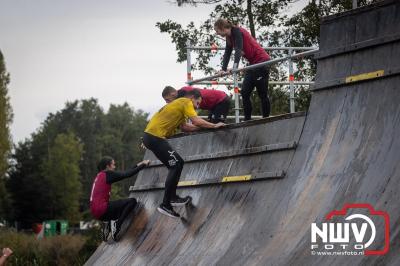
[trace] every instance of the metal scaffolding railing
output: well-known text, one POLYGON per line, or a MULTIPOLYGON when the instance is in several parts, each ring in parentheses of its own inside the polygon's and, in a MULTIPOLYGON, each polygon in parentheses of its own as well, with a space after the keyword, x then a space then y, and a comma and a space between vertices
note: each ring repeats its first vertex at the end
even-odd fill
POLYGON ((191 79, 187 81, 187 84, 191 84, 189 85, 200 83, 198 82, 213 80, 222 77, 234 74, 243 71, 258 68, 264 66, 272 65, 280 62, 303 57, 315 54, 319 50, 317 49, 313 50, 307 51, 306 52, 298 53, 284 57, 279 58, 252 65, 247 66, 245 67, 233 69, 228 73, 218 74, 209 76, 194 80, 191 79))
MULTIPOLYGON (((279 50, 283 51, 284 50, 289 50, 304 51, 317 49, 317 47, 263 47, 264 50, 268 51, 279 50)), ((188 46, 185 48, 192 50, 209 50, 213 51, 220 50, 224 50, 225 48, 226 47, 208 46, 188 46)))
POLYGON ((187 84, 191 85, 195 84, 214 85, 234 85, 235 114, 235 123, 239 123, 239 84, 242 84, 238 80, 238 72, 256 68, 275 64, 284 61, 288 61, 289 67, 289 82, 284 82, 270 81, 269 84, 274 85, 289 85, 290 91, 290 111, 291 113, 295 112, 295 93, 294 86, 299 85, 310 85, 314 84, 313 82, 303 81, 294 82, 293 58, 294 59, 312 55, 319 51, 314 47, 264 47, 265 50, 287 50, 289 55, 284 57, 279 58, 256 64, 240 68, 238 68, 235 64, 233 69, 226 73, 208 76, 199 79, 193 80, 192 76, 191 61, 191 50, 222 50, 226 48, 213 46, 208 47, 204 46, 196 47, 191 45, 189 41, 187 43, 187 84), (233 82, 223 81, 217 81, 216 79, 227 76, 229 75, 233 75, 233 82), (299 53, 294 53, 294 51, 306 51, 299 53))
MULTIPOLYGON (((196 84, 201 85, 232 85, 235 83, 232 81, 220 81, 212 80, 210 81, 206 81, 196 82, 196 84)), ((291 82, 287 81, 269 81, 268 85, 290 85, 291 82)), ((293 81, 293 83, 296 87, 297 84, 298 86, 303 85, 314 85, 314 82, 304 81, 293 81)), ((239 80, 238 85, 240 85, 243 83, 240 81, 239 80)))

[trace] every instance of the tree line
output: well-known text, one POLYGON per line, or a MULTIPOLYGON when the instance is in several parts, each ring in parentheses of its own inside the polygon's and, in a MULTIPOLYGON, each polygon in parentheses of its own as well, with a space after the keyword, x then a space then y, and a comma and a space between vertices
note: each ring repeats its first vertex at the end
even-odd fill
MULTIPOLYGON (((0 147, 1 151, 0 170, 0 220, 19 221, 21 228, 30 227, 32 223, 36 223, 48 219, 66 219, 74 223, 82 219, 91 219, 88 212, 90 192, 93 179, 97 173, 96 164, 103 155, 112 155, 117 162, 119 169, 126 169, 143 158, 143 152, 139 147, 140 138, 148 119, 148 113, 132 108, 126 103, 119 105, 111 104, 108 110, 104 111, 96 99, 78 100, 66 103, 63 109, 54 113, 50 113, 42 123, 39 129, 23 141, 13 145, 11 140, 9 127, 12 121, 12 111, 8 94, 9 75, 6 70, 3 56, 0 52, 0 130, 1 138, 0 147)), ((133 181, 128 180, 113 186, 112 196, 116 198, 127 196, 128 190, 133 181)))

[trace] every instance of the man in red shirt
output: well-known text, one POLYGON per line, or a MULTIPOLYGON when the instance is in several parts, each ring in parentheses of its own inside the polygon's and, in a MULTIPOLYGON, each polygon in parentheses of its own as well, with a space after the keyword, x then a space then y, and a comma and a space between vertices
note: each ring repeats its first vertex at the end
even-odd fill
POLYGON ((137 203, 135 198, 124 199, 115 201, 109 201, 111 192, 111 187, 112 183, 125 179, 134 175, 145 167, 149 165, 150 161, 146 160, 140 162, 134 167, 124 172, 115 171, 115 163, 114 159, 108 156, 104 156, 100 161, 98 165, 98 173, 93 182, 90 200, 90 207, 92 215, 96 218, 104 222, 103 229, 103 240, 106 241, 111 230, 113 240, 117 241, 119 231, 124 220, 135 207, 137 203))
MULTIPOLYGON (((226 38, 226 46, 222 64, 222 70, 218 73, 225 73, 230 59, 233 48, 235 49, 234 66, 238 67, 241 56, 247 59, 251 65, 263 62, 270 60, 270 57, 251 35, 248 31, 240 27, 235 26, 225 19, 219 19, 214 23, 214 28, 217 34, 226 38)), ((268 86, 269 70, 267 66, 247 70, 244 77, 241 90, 245 120, 251 120, 252 106, 250 98, 251 94, 255 86, 261 101, 261 111, 263 117, 268 117, 270 113, 270 104, 268 96, 268 86)))
POLYGON ((229 111, 230 105, 230 98, 225 92, 217 90, 205 89, 201 89, 190 86, 186 86, 177 91, 176 89, 170 86, 166 86, 162 92, 162 96, 167 103, 168 103, 178 98, 184 97, 188 91, 193 91, 191 90, 196 89, 201 93, 202 100, 199 106, 200 109, 209 111, 208 120, 212 123, 226 122, 225 121, 229 111))

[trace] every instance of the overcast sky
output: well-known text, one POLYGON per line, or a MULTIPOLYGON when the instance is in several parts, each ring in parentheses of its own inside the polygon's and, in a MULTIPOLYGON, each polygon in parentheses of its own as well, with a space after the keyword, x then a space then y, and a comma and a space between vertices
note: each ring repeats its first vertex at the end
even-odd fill
POLYGON ((13 139, 16 142, 28 137, 37 129, 50 112, 56 112, 64 107, 65 102, 95 97, 106 112, 110 103, 121 104, 127 101, 132 107, 152 113, 164 104, 160 96, 161 91, 166 84, 178 87, 183 86, 186 78, 186 65, 176 63, 176 52, 168 34, 161 34, 155 26, 156 22, 170 19, 185 24, 192 20, 198 24, 206 19, 213 8, 212 4, 179 8, 165 0, 148 0, 144 1, 124 0, 0 0, 0 49, 5 57, 7 69, 11 76, 11 82, 9 86, 9 93, 14 114, 14 120, 11 128, 13 139))

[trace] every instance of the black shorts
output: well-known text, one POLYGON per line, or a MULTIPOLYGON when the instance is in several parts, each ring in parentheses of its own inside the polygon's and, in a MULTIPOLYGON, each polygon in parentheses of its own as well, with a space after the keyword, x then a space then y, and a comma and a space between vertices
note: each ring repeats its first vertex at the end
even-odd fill
POLYGON ((135 206, 137 202, 135 198, 130 198, 128 199, 123 199, 114 201, 110 201, 108 204, 106 212, 100 217, 100 220, 104 221, 117 220, 121 217, 123 212, 126 207, 130 205, 135 205, 131 207, 135 206))

